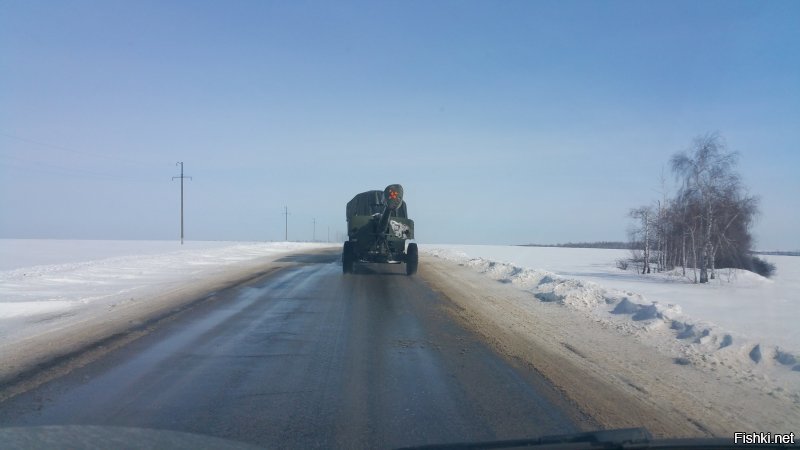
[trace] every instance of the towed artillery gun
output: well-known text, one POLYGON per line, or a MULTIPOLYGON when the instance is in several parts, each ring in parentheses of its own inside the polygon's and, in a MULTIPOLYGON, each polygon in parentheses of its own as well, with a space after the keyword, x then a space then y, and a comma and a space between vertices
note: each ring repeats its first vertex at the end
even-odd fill
POLYGON ((414 222, 408 218, 406 205, 403 199, 403 187, 397 183, 386 187, 383 191, 373 190, 357 194, 346 206, 348 240, 344 243, 342 259, 344 273, 352 273, 356 262, 399 264, 405 263, 407 276, 416 273, 418 265, 418 249, 416 243, 409 243, 406 249, 406 240, 414 238, 414 222))

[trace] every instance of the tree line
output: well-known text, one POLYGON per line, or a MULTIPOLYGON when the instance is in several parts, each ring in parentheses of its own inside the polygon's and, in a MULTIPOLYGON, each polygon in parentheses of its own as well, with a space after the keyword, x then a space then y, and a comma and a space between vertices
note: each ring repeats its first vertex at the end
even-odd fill
POLYGON ((600 241, 596 242, 578 242, 574 243, 572 242, 553 244, 522 244, 519 246, 538 247, 572 248, 606 249, 632 249, 639 248, 638 243, 614 241, 600 241))
POLYGON ((629 234, 634 245, 633 258, 643 274, 680 268, 685 277, 688 268, 693 272, 695 282, 704 283, 716 277, 716 269, 725 267, 747 269, 769 277, 775 271, 775 266, 752 255, 753 238, 750 231, 758 212, 758 198, 749 194, 736 170, 738 153, 728 151, 722 138, 717 134, 706 134, 695 139, 689 150, 674 154, 670 160, 671 171, 678 183, 677 192, 671 198, 667 195, 662 175, 662 198, 649 205, 631 209, 630 216, 636 222, 629 234))

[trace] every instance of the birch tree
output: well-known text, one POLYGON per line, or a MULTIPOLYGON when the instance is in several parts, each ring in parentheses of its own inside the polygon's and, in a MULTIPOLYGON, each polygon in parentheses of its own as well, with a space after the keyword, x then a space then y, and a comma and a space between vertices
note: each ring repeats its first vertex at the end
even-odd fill
POLYGON ((650 247, 652 223, 653 212, 651 207, 647 206, 641 206, 643 207, 633 209, 629 212, 631 217, 639 222, 639 227, 635 232, 642 240, 644 248, 642 274, 651 273, 650 260, 650 247))
POLYGON ((700 271, 699 283, 709 282, 709 271, 713 279, 714 261, 716 252, 715 245, 719 242, 714 239, 714 231, 720 227, 717 223, 722 213, 721 208, 724 204, 725 197, 738 189, 740 185, 739 176, 733 170, 737 160, 737 154, 726 151, 724 143, 717 134, 708 134, 695 139, 691 150, 674 155, 671 160, 672 171, 681 183, 679 194, 685 201, 699 205, 699 216, 695 218, 698 222, 699 246, 696 250, 699 254, 699 260, 696 264, 700 271))
POLYGON ((651 273, 651 260, 657 261, 656 271, 670 270, 680 265, 684 277, 688 268, 692 269, 695 282, 705 283, 716 276, 715 272, 718 267, 730 267, 761 271, 768 276, 774 270, 758 269, 764 266, 764 262, 756 259, 751 252, 753 241, 750 230, 758 211, 758 198, 748 194, 735 168, 738 154, 726 150, 723 140, 717 134, 708 134, 695 139, 690 149, 672 156, 670 161, 672 171, 680 185, 672 198, 668 197, 663 176, 661 182, 662 198, 650 206, 631 209, 628 215, 636 221, 631 236, 635 261, 642 260, 642 274, 651 273))

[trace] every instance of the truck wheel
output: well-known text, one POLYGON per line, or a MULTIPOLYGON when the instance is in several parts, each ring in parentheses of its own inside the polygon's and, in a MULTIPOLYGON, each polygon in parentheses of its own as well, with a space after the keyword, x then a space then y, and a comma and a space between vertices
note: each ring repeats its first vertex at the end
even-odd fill
POLYGON ((346 241, 343 246, 342 259, 343 273, 352 273, 354 270, 354 265, 355 259, 352 242, 346 241))
POLYGON ((406 254, 406 272, 409 276, 414 274, 417 272, 418 264, 418 248, 416 243, 409 243, 406 254))

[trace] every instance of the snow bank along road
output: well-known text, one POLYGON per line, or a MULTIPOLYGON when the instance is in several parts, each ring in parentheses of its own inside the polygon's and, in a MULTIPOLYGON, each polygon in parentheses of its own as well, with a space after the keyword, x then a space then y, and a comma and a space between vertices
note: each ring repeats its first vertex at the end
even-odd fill
POLYGON ((187 298, 200 299, 191 307, 92 347, 91 351, 5 385, 6 398, 0 405, 0 425, 86 424, 162 428, 206 434, 264 445, 279 444, 294 447, 375 447, 532 436, 588 429, 644 426, 658 436, 732 436, 734 431, 792 432, 800 421, 798 405, 781 396, 772 396, 680 364, 593 321, 552 304, 531 301, 531 295, 448 261, 423 256, 419 277, 405 277, 396 266, 367 266, 358 274, 342 276, 337 251, 284 257, 262 267, 243 283, 210 293, 185 292, 187 298))
POLYGON ((796 433, 800 422, 800 403, 797 392, 785 392, 780 389, 765 389, 761 384, 742 381, 735 371, 720 370, 709 372, 677 360, 649 345, 618 331, 614 323, 581 314, 555 303, 538 301, 532 293, 521 290, 510 283, 496 282, 487 284, 487 277, 467 267, 433 257, 427 257, 422 273, 432 287, 450 299, 456 317, 469 328, 477 331, 501 353, 526 364, 549 380, 582 411, 607 428, 644 426, 658 436, 697 436, 708 434, 727 438, 742 430, 783 430, 796 433))

